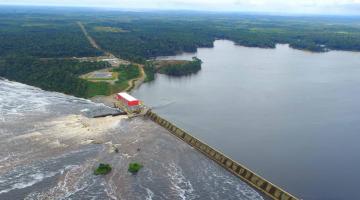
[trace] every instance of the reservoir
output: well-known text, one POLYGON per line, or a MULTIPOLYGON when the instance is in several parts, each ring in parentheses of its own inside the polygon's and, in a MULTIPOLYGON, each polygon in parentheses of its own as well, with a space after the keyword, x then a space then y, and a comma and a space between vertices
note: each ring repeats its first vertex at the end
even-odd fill
POLYGON ((324 53, 314 53, 292 49, 287 45, 282 44, 273 49, 250 48, 235 45, 232 41, 216 40, 213 48, 199 48, 196 53, 187 53, 158 59, 190 59, 195 55, 203 61, 202 70, 197 74, 180 78, 157 75, 155 81, 144 84, 132 94, 142 100, 157 113, 193 134, 200 139, 223 152, 287 191, 303 199, 316 200, 360 199, 358 189, 360 174, 360 53, 339 51, 332 51, 324 53))

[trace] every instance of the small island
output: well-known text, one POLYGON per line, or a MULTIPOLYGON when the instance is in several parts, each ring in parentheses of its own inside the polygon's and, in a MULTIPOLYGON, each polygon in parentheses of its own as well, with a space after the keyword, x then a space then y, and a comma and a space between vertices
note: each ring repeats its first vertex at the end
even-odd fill
POLYGON ((165 74, 171 76, 179 76, 188 75, 196 73, 201 70, 201 67, 202 61, 196 57, 193 57, 191 61, 181 60, 167 60, 157 61, 155 62, 155 66, 159 66, 157 68, 158 73, 165 74))
POLYGON ((165 74, 171 76, 182 76, 194 74, 201 70, 201 66, 202 62, 199 58, 193 56, 192 60, 155 60, 147 61, 143 66, 144 71, 146 75, 145 82, 149 82, 154 80, 155 78, 155 74, 158 73, 165 74))
POLYGON ((171 76, 181 76, 188 75, 196 73, 201 70, 201 67, 202 61, 196 57, 193 57, 191 61, 185 60, 160 60, 154 61, 155 68, 158 73, 165 74, 171 76))

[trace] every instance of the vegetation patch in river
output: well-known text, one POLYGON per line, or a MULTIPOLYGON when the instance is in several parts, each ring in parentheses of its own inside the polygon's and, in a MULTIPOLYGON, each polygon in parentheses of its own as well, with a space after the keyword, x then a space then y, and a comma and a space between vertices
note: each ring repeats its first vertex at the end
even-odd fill
POLYGON ((132 174, 136 174, 143 166, 141 164, 134 162, 135 163, 130 163, 129 166, 128 171, 132 173, 132 174))
POLYGON ((105 175, 111 172, 112 168, 111 168, 110 164, 106 164, 100 163, 97 169, 94 170, 94 174, 97 175, 105 175))

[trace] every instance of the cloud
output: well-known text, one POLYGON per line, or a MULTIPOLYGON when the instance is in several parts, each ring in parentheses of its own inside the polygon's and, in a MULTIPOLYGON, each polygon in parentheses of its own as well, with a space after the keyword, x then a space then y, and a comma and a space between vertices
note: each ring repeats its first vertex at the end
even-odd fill
POLYGON ((38 5, 50 5, 73 6, 82 6, 105 7, 115 8, 146 9, 186 9, 201 10, 224 11, 239 11, 262 12, 291 13, 320 14, 356 14, 360 15, 360 0, 79 0, 75 1, 71 0, 0 0, 0 4, 15 4, 38 5))

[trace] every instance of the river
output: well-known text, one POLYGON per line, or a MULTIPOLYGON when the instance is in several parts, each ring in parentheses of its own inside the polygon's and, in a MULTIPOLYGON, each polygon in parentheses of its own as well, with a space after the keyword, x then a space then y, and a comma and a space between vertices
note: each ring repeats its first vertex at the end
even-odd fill
POLYGON ((129 119, 125 116, 98 118, 91 118, 92 116, 117 111, 102 104, 54 92, 48 92, 41 89, 18 83, 0 79, 0 200, 46 200, 50 199, 111 200, 121 199, 128 200, 165 200, 220 199, 265 200, 260 194, 236 177, 188 145, 174 137, 163 128, 146 118, 140 117, 129 119), (99 163, 109 163, 113 169, 107 176, 96 176, 92 173, 99 163), (130 162, 140 162, 144 167, 135 175, 128 172, 128 166, 130 162))
POLYGON ((189 131, 201 139, 293 194, 307 200, 324 199, 330 200, 349 199, 360 199, 358 188, 360 161, 360 53, 339 51, 332 51, 325 53, 314 53, 292 49, 286 44, 277 45, 275 49, 250 48, 236 45, 232 41, 216 40, 213 48, 199 48, 196 53, 186 53, 158 59, 190 59, 195 55, 203 61, 202 70, 197 74, 180 78, 157 75, 155 81, 144 84, 132 93, 153 108, 157 113, 189 131))

